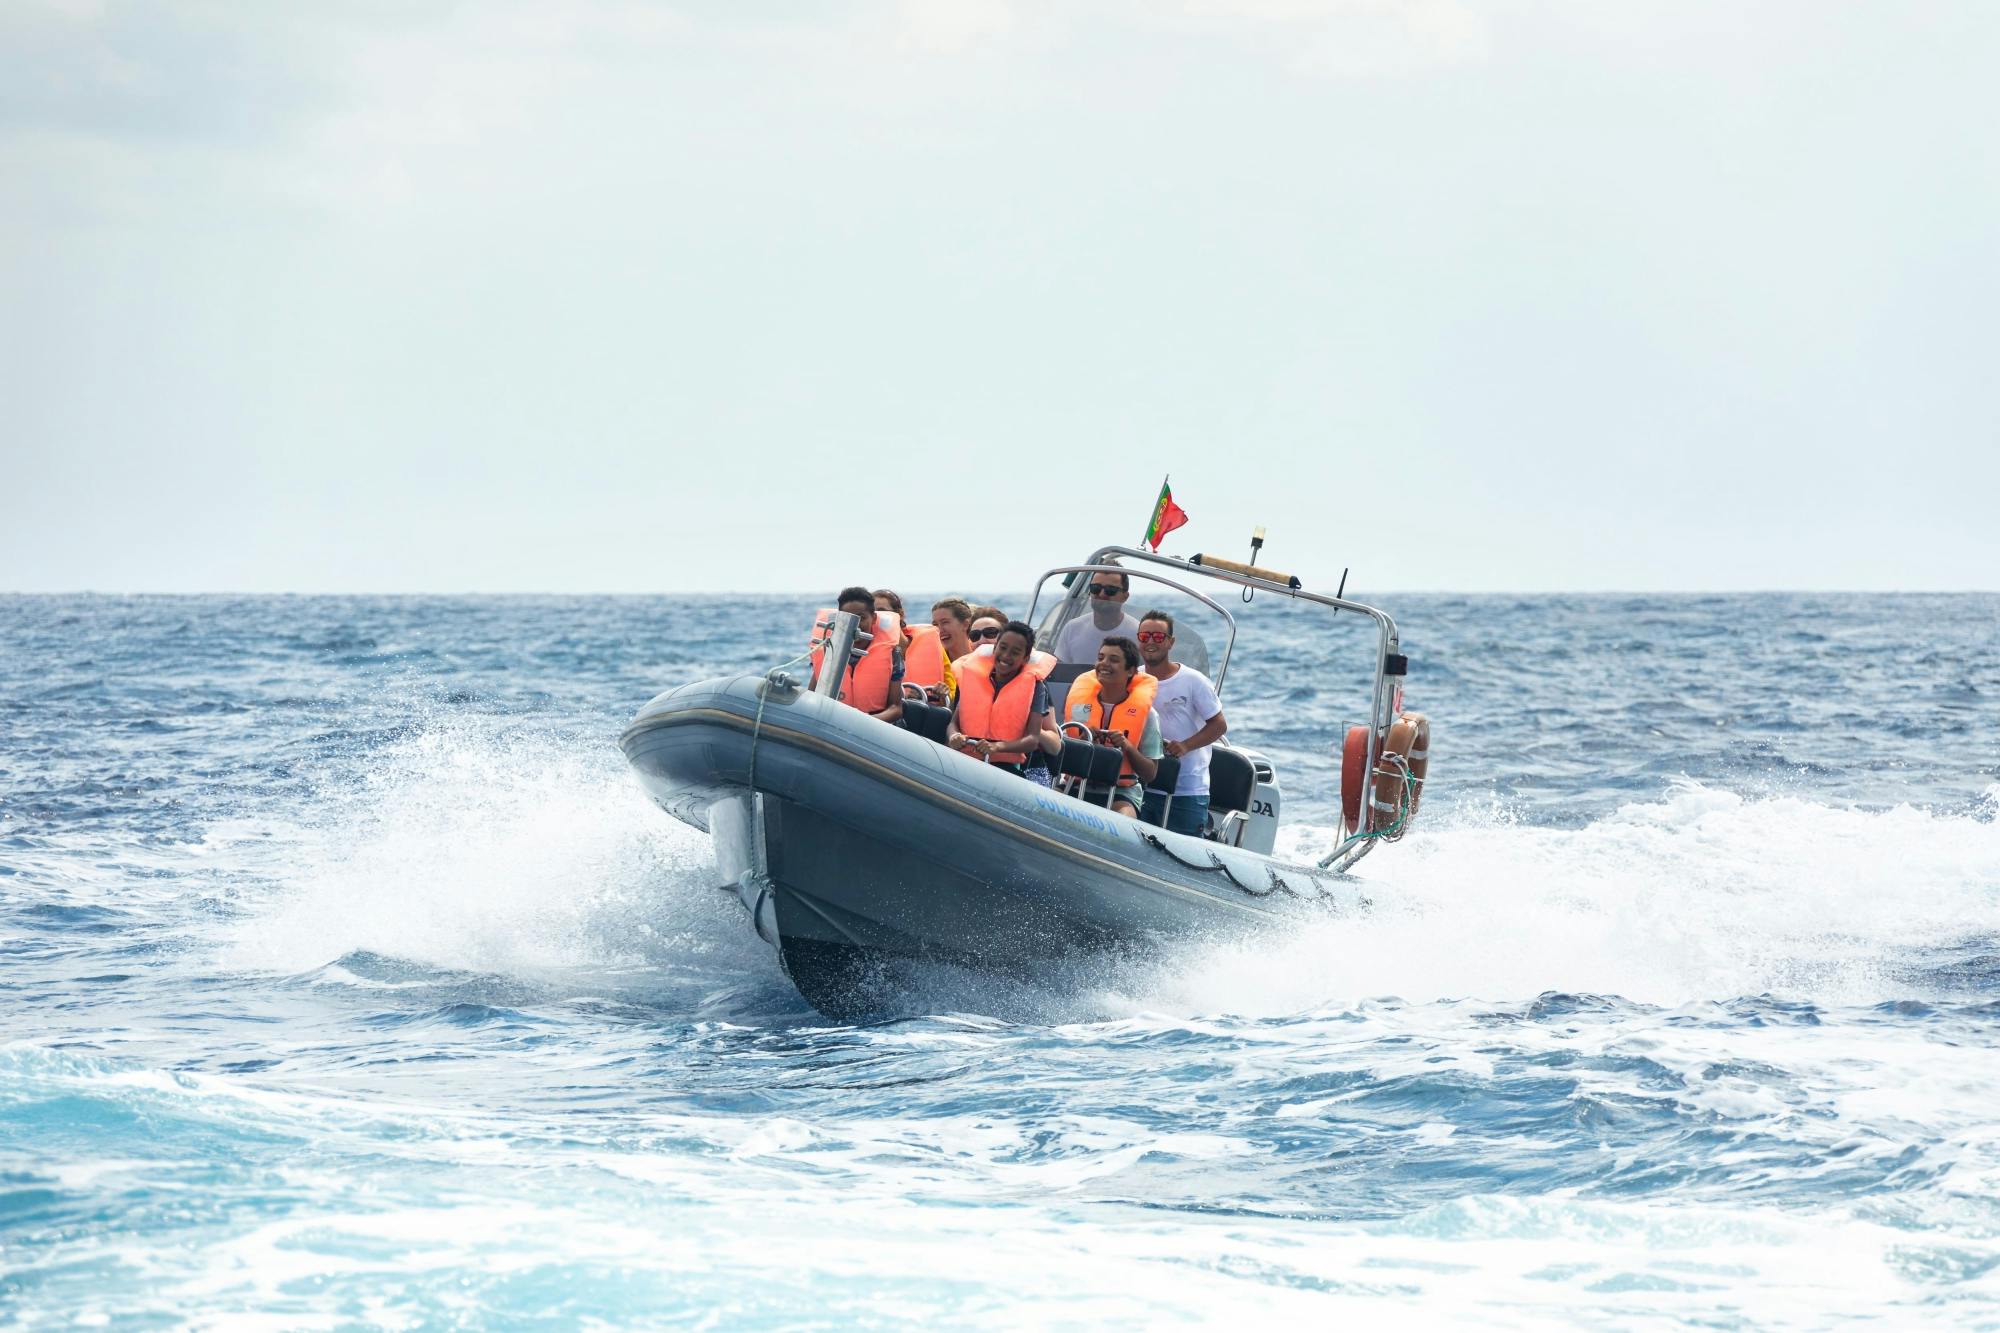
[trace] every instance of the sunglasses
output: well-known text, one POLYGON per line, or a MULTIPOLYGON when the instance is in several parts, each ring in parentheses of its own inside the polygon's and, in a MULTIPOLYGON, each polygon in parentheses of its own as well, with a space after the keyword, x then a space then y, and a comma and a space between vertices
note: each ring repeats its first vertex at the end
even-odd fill
POLYGON ((1141 631, 1136 635, 1138 642, 1145 644, 1155 644, 1167 641, 1170 636, 1167 632, 1153 631, 1141 631))
POLYGON ((1004 630, 1000 627, 988 627, 980 629, 975 629, 969 632, 969 638, 976 641, 990 639, 996 640, 1004 630))
POLYGON ((1115 597, 1123 594, 1125 590, 1117 585, 1100 584, 1094 583, 1089 586, 1089 591, 1092 595, 1105 598, 1115 597))

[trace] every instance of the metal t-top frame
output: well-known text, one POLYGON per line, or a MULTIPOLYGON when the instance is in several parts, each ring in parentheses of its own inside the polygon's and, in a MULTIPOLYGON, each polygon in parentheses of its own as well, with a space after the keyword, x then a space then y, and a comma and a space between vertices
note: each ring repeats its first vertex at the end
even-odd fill
MULTIPOLYGON (((1173 589, 1214 610, 1228 627, 1228 639, 1214 675, 1213 684, 1220 699, 1237 630, 1234 617, 1224 606, 1197 590, 1172 579, 1147 574, 1149 580, 1173 589)), ((1056 575, 1111 573, 1124 576, 1134 572, 1122 566, 1102 563, 1053 567, 1040 576, 1033 594, 1026 624, 1034 625, 1042 588, 1056 575)), ((1038 640, 1045 638, 1051 651, 1064 627, 1076 618, 1074 612, 1064 615, 1045 635, 1038 635, 1038 640)), ((1080 607, 1080 598, 1076 594, 1066 593, 1062 601, 1069 607, 1080 607)))
MULTIPOLYGON (((1382 745, 1400 702, 1388 671, 1391 658, 1400 658, 1399 633, 1394 619, 1378 608, 1344 598, 1307 591, 1296 577, 1261 568, 1202 555, 1181 559, 1138 548, 1112 545, 1098 548, 1084 565, 1057 567, 1038 579, 1028 621, 1033 624, 1042 585, 1053 575, 1078 572, 1133 574, 1132 562, 1184 576, 1198 576, 1240 587, 1368 617, 1378 626, 1378 647, 1369 717, 1369 744, 1361 810, 1373 810, 1376 769, 1382 745)), ((1358 834, 1346 838, 1319 863, 1343 872, 1374 848, 1377 839, 1358 834)), ((1189 595, 1218 611, 1230 625, 1230 641, 1215 680, 1219 696, 1236 632, 1234 617, 1212 599, 1170 578, 1148 573, 1147 577, 1189 595)), ((1080 608, 1086 595, 1087 583, 1077 583, 1064 598, 1072 607, 1080 608)), ((1057 634, 1074 616, 1074 611, 1061 617, 1051 631, 1057 634)))

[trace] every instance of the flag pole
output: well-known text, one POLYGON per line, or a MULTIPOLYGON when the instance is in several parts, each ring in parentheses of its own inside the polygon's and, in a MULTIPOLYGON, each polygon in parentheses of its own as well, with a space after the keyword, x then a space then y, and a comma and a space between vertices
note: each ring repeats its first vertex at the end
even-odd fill
POLYGON ((1141 539, 1142 544, 1148 542, 1152 539, 1155 526, 1161 515, 1161 499, 1167 494, 1170 484, 1170 473, 1163 474, 1161 491, 1156 495, 1154 509, 1150 511, 1147 527, 1141 539))

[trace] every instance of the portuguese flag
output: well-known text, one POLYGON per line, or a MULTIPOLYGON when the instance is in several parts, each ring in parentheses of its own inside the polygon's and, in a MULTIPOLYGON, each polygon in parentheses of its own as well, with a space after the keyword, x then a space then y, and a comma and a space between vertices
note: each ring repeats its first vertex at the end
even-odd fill
POLYGON ((1188 515, 1173 499, 1168 479, 1163 477, 1163 483, 1147 529, 1142 541, 1150 545, 1153 550, 1157 551, 1161 542, 1167 534, 1187 523, 1188 515))

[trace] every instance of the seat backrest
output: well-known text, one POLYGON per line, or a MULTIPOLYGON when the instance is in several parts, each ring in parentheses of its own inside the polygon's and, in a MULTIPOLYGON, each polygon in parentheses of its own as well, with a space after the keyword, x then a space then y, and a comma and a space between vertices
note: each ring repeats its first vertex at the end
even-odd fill
POLYGON ((1158 760, 1155 777, 1145 785, 1147 790, 1172 794, 1177 783, 1181 760, 1173 756, 1165 756, 1158 760))
POLYGON ((1094 785, 1109 785, 1116 782, 1122 769, 1122 758, 1119 752, 1108 747, 1077 739, 1065 738, 1059 763, 1060 776, 1081 778, 1094 785))
POLYGON ((1252 802, 1255 785, 1255 771, 1251 760, 1239 751, 1217 743, 1211 750, 1210 773, 1210 809, 1218 812, 1234 810, 1247 811, 1252 802))
POLYGON ((947 731, 950 714, 949 710, 941 709, 915 697, 907 696, 903 699, 902 728, 942 744, 947 731))
POLYGON ((1055 709, 1059 721, 1067 720, 1064 708, 1070 685, 1080 676, 1094 670, 1093 664, 1059 663, 1050 670, 1046 683, 1051 705, 1055 709))

